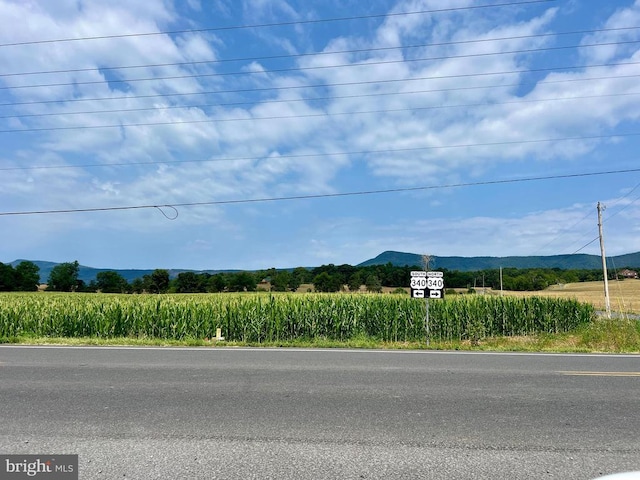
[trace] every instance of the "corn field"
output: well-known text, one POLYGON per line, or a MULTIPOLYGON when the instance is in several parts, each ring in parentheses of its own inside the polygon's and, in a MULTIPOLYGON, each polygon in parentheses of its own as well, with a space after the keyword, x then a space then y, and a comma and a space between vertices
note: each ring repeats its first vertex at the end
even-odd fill
MULTIPOLYGON (((0 338, 33 337, 107 338, 128 337, 178 340, 215 338, 218 327, 226 340, 256 343, 319 338, 346 340, 362 335, 389 342, 425 340, 425 302, 399 295, 327 294, 270 294, 132 295, 29 293, 0 293, 0 338)), ((595 314, 593 307, 573 300, 537 297, 523 298, 484 296, 458 296, 440 300, 431 301, 429 307, 430 338, 435 341, 476 340, 488 337, 525 335, 542 332, 557 333, 569 331, 592 320, 595 314)))

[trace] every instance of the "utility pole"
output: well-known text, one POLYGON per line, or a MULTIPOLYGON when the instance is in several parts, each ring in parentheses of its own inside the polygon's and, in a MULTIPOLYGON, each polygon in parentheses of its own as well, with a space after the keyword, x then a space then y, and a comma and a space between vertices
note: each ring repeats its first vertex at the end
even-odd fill
POLYGON ((611 318, 611 311, 609 294, 608 285, 608 276, 607 271, 605 251, 603 234, 602 221, 602 212, 605 208, 599 201, 597 205, 598 218, 599 236, 601 253, 604 279, 605 308, 607 318, 611 318))

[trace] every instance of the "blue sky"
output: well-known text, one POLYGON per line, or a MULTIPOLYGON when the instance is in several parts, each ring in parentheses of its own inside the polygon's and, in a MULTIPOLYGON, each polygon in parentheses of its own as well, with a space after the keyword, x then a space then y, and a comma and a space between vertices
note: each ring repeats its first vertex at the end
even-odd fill
POLYGON ((604 229, 608 255, 640 251, 640 0, 564 0, 531 2, 523 0, 320 0, 92 0, 0 0, 0 232, 0 262, 18 259, 70 261, 101 268, 263 269, 362 262, 386 250, 449 256, 545 255, 598 252, 596 204, 606 204, 604 229))

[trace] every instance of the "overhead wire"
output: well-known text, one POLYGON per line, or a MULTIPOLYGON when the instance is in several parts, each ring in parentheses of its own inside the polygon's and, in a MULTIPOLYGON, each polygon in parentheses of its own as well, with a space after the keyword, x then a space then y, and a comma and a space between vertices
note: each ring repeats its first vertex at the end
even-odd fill
MULTIPOLYGON (((566 234, 566 233, 575 229, 575 227, 592 215, 592 213, 590 210, 585 216, 575 223, 570 226, 563 229, 560 234, 534 252, 532 255, 534 255, 548 246, 566 234)), ((638 183, 623 196, 617 199, 611 206, 612 208, 626 198, 637 189, 640 187, 640 183, 638 183)), ((616 212, 616 213, 603 220, 603 223, 616 215, 621 212, 616 212)), ((586 245, 577 251, 579 251, 594 242, 593 240, 586 245)), ((628 205, 623 208, 626 208, 630 205, 628 205)))
MULTIPOLYGON (((310 57, 371 52, 380 52, 394 50, 404 50, 418 48, 464 45, 512 40, 519 40, 561 36, 619 31, 638 30, 640 26, 622 27, 534 34, 462 40, 443 42, 433 42, 422 44, 382 47, 374 47, 354 49, 325 51, 290 54, 229 58, 207 60, 129 65, 66 69, 23 72, 0 73, 0 77, 43 75, 66 73, 100 72, 131 69, 204 65, 238 62, 290 59, 310 57)), ((582 48, 586 46, 611 45, 630 43, 635 43, 635 41, 620 41, 592 45, 560 46, 527 50, 532 52, 545 50, 575 48, 582 48)))
MULTIPOLYGON (((640 169, 631 169, 623 171, 600 172, 596 173, 527 178, 497 181, 478 182, 422 187, 417 187, 402 189, 376 190, 370 191, 315 195, 287 197, 237 200, 226 201, 204 202, 160 205, 147 205, 124 207, 113 207, 93 209, 57 210, 33 212, 8 212, 0 213, 0 215, 13 215, 51 213, 68 213, 85 211, 116 210, 143 208, 155 208, 160 209, 165 207, 175 209, 182 206, 213 205, 258 202, 318 198, 353 195, 364 195, 382 193, 387 193, 438 188, 447 188, 480 185, 487 185, 501 183, 508 183, 559 178, 565 178, 578 176, 599 175, 635 171, 639 171, 640 169)), ((0 47, 19 45, 86 40, 140 36, 183 33, 190 32, 224 30, 234 28, 253 28, 265 26, 274 26, 287 25, 301 23, 314 23, 317 21, 302 21, 300 22, 282 22, 275 24, 267 24, 247 26, 225 27, 217 27, 213 29, 205 29, 189 30, 169 32, 154 32, 135 34, 127 34, 107 36, 63 39, 26 42, 18 42, 11 44, 0 44, 0 47)), ((437 147, 431 148, 451 148, 493 145, 516 143, 523 143, 547 141, 573 140, 591 138, 617 137, 621 136, 639 135, 635 133, 630 134, 587 137, 577 137, 558 139, 532 140, 523 142, 503 142, 484 144, 454 145, 437 147)), ((515 2, 500 4, 434 10, 426 12, 416 12, 400 13, 398 14, 431 13, 443 11, 462 10, 477 8, 535 3, 544 3, 554 0, 534 0, 536 1, 515 2)), ((379 15, 352 17, 318 20, 319 21, 336 21, 349 19, 362 18, 387 17, 394 14, 387 13, 379 15)), ((536 49, 510 52, 502 52, 468 55, 462 56, 464 57, 531 52, 536 51, 536 49)), ((182 78, 188 78, 192 76, 185 77, 161 77, 150 79, 113 80, 117 82, 145 81, 182 78)), ((639 62, 630 62, 632 63, 609 64, 588 66, 566 67, 561 67, 566 69, 633 64, 639 62)), ((29 72, 25 75, 44 73, 66 73, 76 71, 89 71, 89 69, 79 69, 75 70, 46 72, 29 72)), ((50 85, 43 85, 8 87, 9 88, 29 88, 70 85, 68 84, 52 84, 50 85)), ((479 106, 483 104, 470 105, 457 105, 433 107, 424 107, 427 108, 451 108, 467 106, 479 106)), ((62 129, 77 128, 109 128, 113 126, 64 127, 62 129)), ((339 65, 335 66, 311 67, 309 68, 332 68, 349 67, 353 65, 339 65)), ((107 69, 141 68, 141 66, 123 66, 121 67, 107 67, 107 69)), ((444 59, 441 57, 434 57, 434 58, 410 60, 408 61, 420 61, 437 60, 444 59)), ((109 112, 87 112, 90 113, 114 113, 120 111, 137 111, 138 109, 132 110, 116 110, 109 112)), ((553 47, 544 50, 549 50, 565 48, 578 48, 583 46, 571 46, 569 47, 553 47)), ((172 65, 181 65, 201 63, 211 63, 209 62, 183 62, 172 65)), ((368 112, 349 112, 344 114, 371 113, 378 113, 381 111, 372 111, 368 112)), ((223 75, 231 75, 244 74, 249 72, 240 72, 236 73, 226 73, 223 75)), ((57 115, 55 114, 25 115, 22 117, 34 116, 57 115)), ((17 131, 41 131, 50 129, 35 129, 33 130, 14 130, 17 131)), ((168 108, 193 108, 186 106, 172 106, 168 108)), ((536 101, 545 101, 558 100, 560 99, 544 99, 536 101)), ((531 72, 549 70, 551 69, 542 69, 540 70, 530 70, 531 72)), ((19 74, 2 74, 1 76, 10 76, 19 74)), ((615 42, 616 44, 623 43, 637 43, 635 42, 615 42)), ((291 71, 291 69, 284 70, 275 70, 275 72, 284 71, 291 71)), ((86 112, 71 112, 72 114, 88 113, 86 112)), ((169 66, 173 64, 155 65, 156 66, 169 66)), ((326 54, 334 54, 340 52, 326 52, 326 54)), ((632 95, 636 93, 618 94, 621 95, 632 95)), ((263 119, 271 119, 279 117, 266 117, 263 119)), ((524 102, 504 102, 507 103, 526 103, 524 102)), ((365 63, 357 66, 368 65, 371 63, 365 63)), ((2 118, 17 117, 15 116, 1 117, 2 118)), ((0 131, 0 133, 6 133, 10 131, 0 131)), ((192 123, 190 122, 174 122, 177 123, 192 123)), ((578 98, 592 98, 590 97, 575 97, 578 98)), ((380 62, 383 63, 396 63, 394 62, 380 62)), ((283 118, 296 118, 288 116, 283 118)), ((298 101, 304 101, 305 99, 295 100, 298 101)), ((266 58, 277 58, 275 57, 263 57, 266 58)), ((618 96, 616 95, 604 95, 607 96, 618 96)), ((122 97, 125 98, 136 98, 134 97, 122 97)), ((485 73, 476 75, 487 75, 485 73)), ((215 105, 204 105, 207 106, 217 106, 215 105)), ((390 110, 393 111, 403 111, 401 110, 390 110)), ((137 123, 130 126, 137 126, 137 123)), ((598 46, 608 44, 598 44, 598 46)), ((412 48, 410 46, 402 48, 412 48)), ((102 81, 94 83, 104 83, 102 81)), ((329 99, 333 97, 328 97, 324 99, 329 99)), ((380 64, 376 62, 371 64, 380 64)), ((234 59, 224 60, 231 61, 234 59)), ((256 120, 261 118, 251 119, 256 120)))
MULTIPOLYGON (((631 202, 613 214, 608 216, 603 219, 603 223, 608 221, 635 203, 640 200, 640 196, 639 196, 631 202)), ((572 255, 577 253, 581 251, 588 246, 592 244, 597 240, 599 240, 599 235, 572 253, 572 255)), ((614 205, 618 204, 621 201, 628 196, 640 186, 639 182, 634 188, 630 190, 627 194, 614 203, 614 205)))
MULTIPOLYGON (((294 116, 288 116, 286 117, 256 117, 237 119, 220 119, 190 120, 163 122, 152 122, 128 124, 104 125, 91 125, 52 127, 33 128, 21 129, 10 129, 0 130, 0 133, 11 133, 76 129, 99 128, 119 128, 129 126, 140 126, 161 125, 191 123, 198 123, 228 121, 242 121, 263 119, 274 120, 272 119, 294 118, 294 116)), ((528 73, 561 69, 570 69, 592 67, 639 64, 640 62, 622 62, 618 63, 598 64, 583 66, 550 67, 541 69, 516 70, 497 72, 481 72, 475 73, 424 77, 427 79, 436 79, 470 77, 504 74, 523 73, 528 73)), ((317 114, 312 114, 296 116, 299 118, 313 116, 323 116, 343 114, 344 113, 332 113, 324 112, 317 114)), ((368 111, 364 112, 348 112, 348 114, 369 113, 379 113, 382 111, 368 111)))
MULTIPOLYGON (((433 107, 414 107, 412 108, 372 110, 351 112, 326 112, 307 114, 276 116, 252 117, 220 118, 212 118, 192 120, 177 120, 154 122, 123 123, 103 125, 84 125, 49 127, 37 127, 33 128, 0 130, 0 134, 5 133, 28 133, 50 131, 89 130, 108 128, 119 128, 151 126, 183 125, 213 123, 242 122, 252 121, 279 120, 356 115, 383 113, 395 113, 428 109, 433 107)), ((467 147, 533 143, 574 140, 597 139, 617 137, 632 137, 640 135, 640 132, 624 132, 614 134, 581 136, 498 142, 474 144, 465 144, 442 146, 434 146, 428 148, 454 148, 467 147)))
MULTIPOLYGON (((153 94, 105 97, 68 98, 64 99, 1 103, 0 106, 14 106, 62 103, 72 103, 94 101, 103 101, 126 100, 154 98, 164 98, 235 93, 252 93, 288 90, 308 89, 328 87, 357 86, 379 84, 399 83, 430 80, 435 77, 413 77, 415 78, 370 80, 366 81, 331 83, 267 87, 225 90, 153 94)), ((422 90, 418 93, 433 93, 509 87, 518 86, 524 87, 529 86, 565 83, 587 82, 591 81, 630 78, 640 77, 640 73, 634 74, 563 79, 553 80, 544 79, 537 82, 506 83, 495 85, 462 86, 422 90)), ((339 96, 331 98, 344 98, 339 96)), ((345 99, 351 96, 344 96, 345 99)), ((309 97, 309 101, 314 99, 309 97)), ((373 94, 360 96, 369 96, 373 94)))
MULTIPOLYGON (((180 80, 192 78, 203 78, 250 75, 260 75, 276 73, 297 72, 343 68, 356 68, 404 63, 408 63, 467 58, 524 53, 574 48, 582 48, 582 46, 570 46, 568 47, 551 47, 536 49, 527 49, 499 52, 493 52, 457 55, 446 55, 435 57, 413 58, 406 58, 390 60, 380 60, 355 63, 346 63, 330 65, 321 65, 301 67, 293 67, 254 71, 255 70, 247 70, 232 72, 196 73, 180 75, 146 77, 142 78, 118 79, 62 82, 43 84, 0 86, 0 90, 11 90, 37 88, 44 88, 68 86, 94 85, 107 83, 122 83, 147 82, 165 80, 180 80)), ((619 62, 606 64, 584 65, 538 69, 529 69, 524 71, 546 71, 562 69, 574 69, 628 65, 633 65, 640 62, 619 62)), ((604 46, 615 44, 640 43, 640 40, 585 45, 585 47, 604 46)), ((460 76, 470 76, 481 75, 482 73, 464 75, 460 76)), ((523 72, 523 70, 515 70, 514 72, 523 72)))
POLYGON ((571 231, 593 214, 590 210, 586 215, 576 222, 570 226, 562 229, 560 234, 554 237, 554 238, 532 253, 532 256, 536 256, 535 255, 549 246, 557 240, 566 234, 571 231))
MULTIPOLYGON (((42 117, 118 113, 128 113, 133 112, 214 107, 224 107, 248 105, 254 105, 256 102, 232 102, 230 103, 220 103, 176 105, 168 105, 122 109, 61 112, 53 112, 29 114, 0 115, 0 119, 15 118, 38 118, 42 117)), ((414 107, 405 109, 379 110, 374 113, 421 110, 459 108, 492 107, 497 106, 566 101, 600 98, 624 97, 640 95, 640 92, 619 93, 565 97, 543 98, 486 103, 431 105, 423 107, 414 107)), ((268 103, 286 103, 307 102, 388 96, 418 94, 426 93, 430 91, 420 90, 416 91, 386 92, 367 94, 331 96, 311 98, 279 99, 269 100, 268 103)), ((326 113, 327 116, 342 114, 357 114, 361 112, 345 112, 341 113, 326 113)), ((233 119, 227 119, 224 121, 233 121, 233 119)))
POLYGON ((521 178, 458 183, 386 189, 358 191, 335 193, 256 198, 250 199, 220 200, 195 202, 187 202, 138 205, 107 207, 59 209, 28 211, 0 212, 0 216, 12 216, 96 212, 105 211, 115 211, 148 209, 171 208, 205 206, 228 205, 316 199, 371 195, 421 191, 439 189, 494 185, 561 179, 588 177, 635 172, 640 172, 640 168, 632 169, 592 172, 584 172, 571 174, 528 177, 521 178))
POLYGON ((194 29, 172 30, 153 32, 143 32, 66 38, 37 40, 6 43, 1 43, 0 48, 3 47, 57 43, 122 38, 155 36, 164 35, 175 35, 189 33, 196 33, 274 27, 284 26, 317 24, 321 23, 356 20, 383 18, 460 11, 477 10, 489 8, 515 6, 546 3, 552 3, 557 0, 523 0, 516 2, 508 2, 480 5, 473 5, 462 7, 453 7, 405 12, 388 12, 375 14, 319 19, 296 20, 292 21, 245 25, 233 25, 194 29))

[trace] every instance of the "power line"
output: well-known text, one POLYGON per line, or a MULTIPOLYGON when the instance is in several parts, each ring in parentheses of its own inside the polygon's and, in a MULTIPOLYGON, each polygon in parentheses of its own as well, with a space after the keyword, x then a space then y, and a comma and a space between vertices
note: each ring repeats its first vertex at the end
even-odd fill
MULTIPOLYGON (((149 165, 170 164, 202 163, 236 161, 245 161, 260 160, 265 157, 221 157, 223 158, 211 159, 181 160, 158 161, 146 162, 130 162, 99 164, 67 165, 59 165, 49 166, 45 165, 28 167, 6 167, 0 168, 0 171, 31 170, 38 169, 59 169, 82 168, 149 165)), ((424 147, 414 147, 412 148, 371 150, 332 152, 305 154, 299 154, 279 155, 276 159, 310 158, 333 156, 356 155, 362 155, 388 153, 398 153, 424 150, 424 147)))
MULTIPOLYGON (((544 51, 550 51, 573 48, 597 47, 624 44, 640 43, 640 39, 627 41, 568 46, 548 47, 536 49, 527 49, 507 51, 456 55, 443 55, 443 56, 394 60, 383 60, 355 63, 349 63, 303 67, 293 67, 267 70, 267 73, 299 72, 313 70, 321 70, 339 68, 355 68, 403 63, 410 63, 426 61, 459 59, 464 58, 473 58, 498 55, 508 55, 520 53, 532 53, 544 51)), ((1 86, 0 90, 9 90, 65 86, 94 85, 108 83, 126 83, 168 80, 176 80, 192 78, 256 75, 264 75, 264 71, 237 71, 235 72, 198 73, 191 74, 127 79, 120 79, 64 82, 44 84, 8 86, 1 86)), ((570 69, 592 67, 589 65, 584 66, 564 67, 570 69)), ((634 64, 638 62, 618 63, 614 65, 634 64)), ((611 66, 606 64, 594 66, 611 66)))
MULTIPOLYGON (((83 111, 65 112, 55 112, 32 114, 24 114, 0 116, 0 119, 15 118, 25 118, 95 114, 116 113, 123 113, 158 110, 183 109, 211 107, 224 107, 246 105, 252 105, 256 102, 234 102, 228 103, 156 106, 125 109, 83 111)), ((414 107, 405 109, 385 110, 378 111, 374 113, 437 109, 483 107, 489 107, 505 105, 565 101, 599 98, 622 97, 640 95, 640 92, 627 92, 623 93, 579 96, 569 97, 541 98, 536 99, 488 103, 459 104, 445 105, 435 105, 424 107, 414 107)), ((312 98, 280 99, 270 100, 269 103, 290 103, 312 101, 361 98, 427 93, 429 91, 413 91, 389 92, 354 95, 320 97, 312 98)), ((360 112, 343 112, 342 115, 355 114, 360 112)), ((227 119, 224 121, 232 121, 235 119, 227 119)))
MULTIPOLYGON (((547 247, 555 241, 563 236, 568 232, 573 230, 574 228, 585 220, 593 214, 590 210, 585 216, 575 223, 569 227, 565 228, 562 232, 549 242, 535 251, 533 255, 543 249, 547 247)), ((640 183, 638 183, 630 190, 623 196, 616 200, 612 207, 618 204, 618 203, 626 198, 637 189, 640 187, 640 183)), ((640 198, 640 196, 633 201, 615 213, 604 220, 605 222, 612 218, 631 205, 640 198)), ((591 240, 591 241, 574 252, 574 254, 577 253, 588 246, 592 244, 595 240, 591 240)), ((571 244, 578 243, 576 241, 571 244)), ((598 236, 596 240, 600 237, 598 236)))
MULTIPOLYGON (((251 161, 264 160, 265 156, 257 157, 226 157, 203 159, 181 160, 146 161, 130 162, 124 162, 102 163, 71 165, 43 165, 12 167, 0 167, 0 171, 50 170, 60 169, 95 168, 142 166, 167 165, 179 165, 193 163, 209 163, 243 161, 251 161)), ((446 148, 448 147, 431 146, 427 147, 418 147, 390 149, 350 151, 298 154, 286 154, 280 155, 273 159, 298 159, 337 156, 388 154, 397 153, 416 152, 438 148, 446 148)))
MULTIPOLYGON (((433 105, 426 107, 416 107, 396 109, 386 109, 349 112, 325 112, 309 114, 257 117, 217 118, 212 118, 193 120, 176 120, 157 122, 143 122, 124 124, 124 123, 100 125, 83 125, 51 127, 42 127, 19 129, 0 130, 0 133, 28 133, 48 131, 85 130, 108 128, 119 128, 149 126, 181 125, 211 123, 241 122, 252 121, 277 120, 328 117, 339 116, 384 113, 394 113, 423 110, 427 110, 435 108, 433 105)), ((633 136, 640 135, 639 133, 621 133, 623 134, 578 137, 570 137, 557 139, 531 140, 528 142, 535 142, 574 139, 586 139, 633 136)), ((525 143, 528 141, 518 141, 517 143, 525 143)), ((461 145, 464 146, 476 146, 474 145, 461 145)))
POLYGON ((596 236, 596 237, 578 249, 572 253, 570 254, 573 255, 574 255, 578 253, 595 242, 595 241, 599 240, 599 236, 596 236))
POLYGON ((536 250, 532 255, 535 256, 535 254, 543 250, 557 240, 563 236, 568 232, 573 230, 574 228, 585 220, 593 214, 589 211, 585 216, 575 223, 569 227, 563 229, 560 234, 544 245, 536 250))
MULTIPOLYGON (((603 223, 608 221, 629 207, 634 204, 640 199, 640 195, 632 201, 616 212, 603 220, 603 223)), ((638 183, 628 192, 622 197, 617 200, 613 205, 617 205, 621 201, 628 197, 634 191, 639 187, 640 187, 640 183, 638 183)), ((599 235, 593 239, 586 244, 579 248, 579 249, 572 253, 572 255, 577 253, 593 243, 600 238, 599 235)))
POLYGON ((302 200, 383 194, 419 191, 450 188, 496 185, 538 181, 608 175, 635 172, 640 172, 640 168, 632 169, 595 172, 587 172, 571 174, 542 176, 513 179, 497 180, 412 187, 338 193, 257 198, 251 199, 224 200, 200 202, 191 202, 108 207, 32 211, 12 212, 0 212, 0 216, 37 215, 46 214, 80 213, 145 209, 177 208, 184 207, 227 205, 302 200))
MULTIPOLYGON (((60 103, 71 103, 93 101, 104 101, 155 98, 165 98, 187 96, 207 95, 237 93, 253 93, 273 91, 334 87, 397 83, 401 83, 437 79, 433 77, 414 77, 416 78, 374 80, 366 81, 298 85, 269 87, 225 90, 205 91, 178 93, 169 93, 106 97, 70 98, 64 99, 1 103, 0 106, 15 107, 15 106, 60 103)), ((428 93, 445 92, 508 87, 515 86, 531 86, 563 83, 584 82, 599 80, 634 78, 640 76, 640 74, 605 76, 556 80, 545 79, 538 82, 509 83, 494 85, 485 85, 431 89, 419 91, 421 93, 428 93)), ((522 73, 510 71, 506 73, 522 73)), ((501 72, 494 73, 501 74, 501 72)))
MULTIPOLYGON (((639 200, 640 200, 640 196, 638 197, 637 197, 632 201, 624 206, 614 213, 610 215, 606 218, 604 220, 605 223, 622 212, 634 204, 639 200)), ((634 188, 623 197, 614 203, 614 206, 626 197, 640 186, 640 184, 637 184, 634 188)))
MULTIPOLYGON (((463 45, 510 40, 514 40, 584 34, 633 30, 640 29, 639 25, 638 26, 624 27, 571 31, 502 37, 498 37, 422 44, 385 47, 376 47, 357 49, 327 51, 308 53, 289 54, 209 60, 152 64, 127 65, 95 68, 84 68, 28 72, 0 73, 0 77, 23 76, 66 73, 74 73, 119 70, 142 68, 212 64, 266 60, 289 59, 339 54, 372 52, 418 48, 463 45)), ((578 48, 583 46, 578 44, 577 46, 557 47, 555 48, 578 48)), ((628 43, 620 41, 602 45, 628 43)))
POLYGON ((0 47, 16 46, 40 44, 108 39, 165 35, 174 35, 188 33, 195 33, 260 28, 322 23, 329 22, 369 19, 450 12, 476 10, 488 8, 514 6, 554 2, 556 0, 526 0, 524 1, 492 4, 488 5, 480 5, 405 12, 394 12, 346 17, 338 17, 310 20, 303 20, 245 25, 224 26, 196 29, 150 32, 145 32, 96 36, 92 36, 18 42, 0 44, 0 47))

